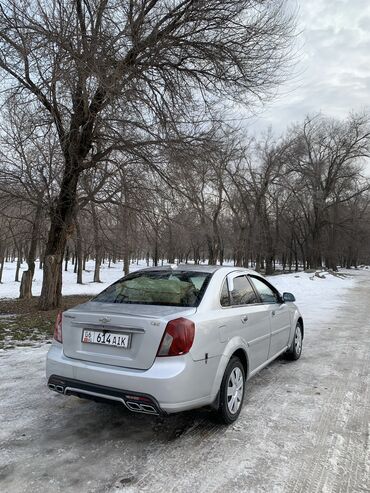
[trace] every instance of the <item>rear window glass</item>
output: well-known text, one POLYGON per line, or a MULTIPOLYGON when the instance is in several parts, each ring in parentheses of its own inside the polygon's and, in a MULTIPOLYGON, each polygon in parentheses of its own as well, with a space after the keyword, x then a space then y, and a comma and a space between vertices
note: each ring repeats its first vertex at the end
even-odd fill
POLYGON ((96 302, 132 304, 142 304, 193 307, 198 306, 202 298, 211 277, 212 275, 204 272, 184 271, 147 271, 149 272, 134 273, 129 275, 113 284, 92 300, 96 302))

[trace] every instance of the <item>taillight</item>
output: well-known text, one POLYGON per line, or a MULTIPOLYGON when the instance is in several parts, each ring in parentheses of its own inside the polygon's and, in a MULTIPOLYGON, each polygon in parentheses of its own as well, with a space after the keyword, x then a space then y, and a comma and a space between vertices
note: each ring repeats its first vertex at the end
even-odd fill
POLYGON ((59 342, 62 343, 63 339, 62 338, 62 311, 58 312, 55 323, 54 335, 54 339, 59 342))
POLYGON ((177 318, 179 319, 172 320, 168 322, 157 353, 157 356, 161 357, 166 356, 176 356, 188 353, 193 343, 195 332, 195 326, 193 322, 184 318, 177 318))

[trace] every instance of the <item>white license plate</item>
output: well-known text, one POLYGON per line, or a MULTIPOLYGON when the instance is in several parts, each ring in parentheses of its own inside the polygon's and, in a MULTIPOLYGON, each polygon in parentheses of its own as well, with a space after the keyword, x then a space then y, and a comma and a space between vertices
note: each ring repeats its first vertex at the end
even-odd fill
POLYGON ((82 341, 84 343, 91 343, 126 348, 128 348, 130 343, 130 335, 126 334, 120 334, 107 331, 96 331, 85 329, 83 330, 82 341))

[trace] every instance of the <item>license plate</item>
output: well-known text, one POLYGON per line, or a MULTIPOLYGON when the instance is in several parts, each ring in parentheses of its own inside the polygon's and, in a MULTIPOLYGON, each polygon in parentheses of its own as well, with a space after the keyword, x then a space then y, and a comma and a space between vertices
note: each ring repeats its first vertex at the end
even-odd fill
POLYGON ((107 331, 96 331, 85 329, 83 330, 82 341, 84 343, 88 343, 99 344, 118 347, 124 348, 128 348, 130 343, 130 335, 126 334, 120 334, 107 331))

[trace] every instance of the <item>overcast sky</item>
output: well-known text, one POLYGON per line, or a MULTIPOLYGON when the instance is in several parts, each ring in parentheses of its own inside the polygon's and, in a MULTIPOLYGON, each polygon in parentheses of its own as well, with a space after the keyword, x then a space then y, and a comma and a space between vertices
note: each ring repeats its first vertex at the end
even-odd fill
POLYGON ((298 8, 298 29, 301 33, 298 42, 298 61, 293 79, 281 88, 280 95, 273 103, 269 103, 253 122, 253 130, 261 130, 271 125, 276 133, 282 133, 290 123, 302 120, 307 113, 314 114, 321 112, 330 116, 344 117, 352 110, 359 111, 365 107, 370 107, 370 0, 288 0, 298 8))

